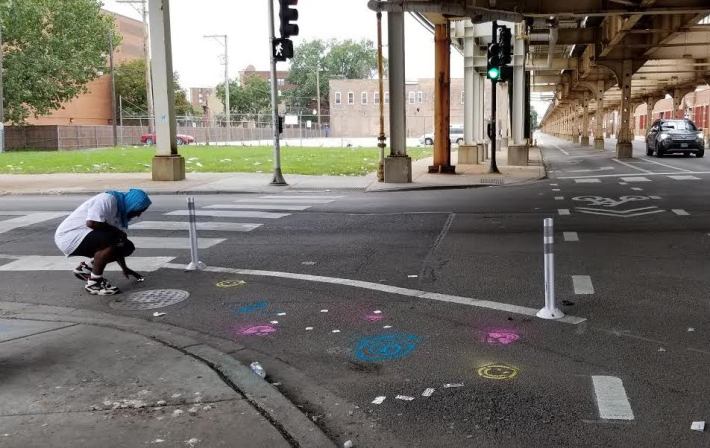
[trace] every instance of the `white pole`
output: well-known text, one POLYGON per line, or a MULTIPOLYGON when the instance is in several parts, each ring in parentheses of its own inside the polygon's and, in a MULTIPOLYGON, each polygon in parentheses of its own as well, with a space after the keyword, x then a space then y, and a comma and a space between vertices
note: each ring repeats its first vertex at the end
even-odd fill
POLYGON ((544 232, 543 236, 544 246, 544 264, 545 286, 545 307, 537 313, 537 317, 545 319, 557 319, 565 316, 563 312, 556 307, 555 300, 555 292, 554 254, 553 250, 554 240, 553 218, 546 218, 544 221, 544 232))
POLYGON ((191 250, 191 261, 184 270, 188 271, 203 270, 207 267, 203 262, 199 261, 198 254, 198 242, 196 224, 195 206, 193 197, 189 197, 187 198, 189 222, 189 234, 191 250))

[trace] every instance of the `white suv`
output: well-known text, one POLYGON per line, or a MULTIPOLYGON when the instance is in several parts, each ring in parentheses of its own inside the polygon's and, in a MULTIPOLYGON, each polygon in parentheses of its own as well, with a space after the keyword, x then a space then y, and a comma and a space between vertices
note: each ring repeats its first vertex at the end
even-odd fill
MULTIPOLYGON (((453 124, 455 125, 450 125, 449 138, 451 143, 462 144, 464 141, 464 134, 463 125, 453 124)), ((434 141, 434 133, 428 133, 421 136, 419 140, 421 144, 426 145, 433 145, 434 141)))

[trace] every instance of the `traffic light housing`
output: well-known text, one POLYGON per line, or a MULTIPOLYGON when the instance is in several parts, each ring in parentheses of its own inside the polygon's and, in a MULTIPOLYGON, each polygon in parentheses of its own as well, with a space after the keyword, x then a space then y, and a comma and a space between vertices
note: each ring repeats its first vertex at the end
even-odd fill
POLYGON ((512 33, 509 27, 503 26, 499 28, 498 45, 499 43, 499 59, 502 66, 509 65, 512 61, 512 33))
POLYGON ((492 43, 488 44, 487 55, 487 78, 496 81, 500 79, 501 70, 500 55, 500 48, 497 42, 492 43))
POLYGON ((279 0, 280 9, 279 13, 280 23, 280 30, 281 38, 286 39, 292 36, 297 36, 299 33, 299 26, 294 23, 298 18, 298 11, 295 7, 297 6, 298 0, 279 0))

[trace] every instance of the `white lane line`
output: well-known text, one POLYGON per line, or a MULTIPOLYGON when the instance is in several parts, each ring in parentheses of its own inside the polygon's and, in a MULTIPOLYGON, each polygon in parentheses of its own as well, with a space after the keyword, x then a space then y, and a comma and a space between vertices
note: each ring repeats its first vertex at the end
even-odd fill
POLYGON ((655 160, 653 160, 647 157, 642 157, 643 160, 650 163, 653 163, 660 166, 677 170, 681 172, 689 172, 692 170, 689 170, 674 166, 662 163, 655 160))
POLYGON ((568 156, 570 155, 569 152, 568 152, 557 145, 553 144, 552 146, 553 146, 560 151, 565 155, 568 156))
POLYGON ((14 229, 20 228, 36 224, 42 222, 47 221, 68 215, 71 212, 27 212, 22 216, 1 221, 0 222, 0 233, 4 233, 14 229))
MULTIPOLYGON (((630 175, 627 173, 625 174, 611 174, 607 175, 599 174, 601 175, 578 176, 561 176, 556 178, 562 180, 567 179, 590 178, 604 178, 625 177, 630 175)), ((650 172, 645 174, 647 176, 661 176, 676 175, 678 172, 650 172)), ((710 174, 710 171, 692 171, 688 174, 710 174)))
POLYGON ((618 159, 614 158, 610 159, 615 162, 644 173, 652 173, 652 171, 641 168, 638 167, 626 162, 624 162, 618 159))
POLYGON ((651 180, 646 177, 640 176, 636 177, 624 177, 621 179, 629 183, 647 182, 651 182, 651 180))
MULTIPOLYGON (((258 223, 218 222, 217 222, 197 222, 197 231, 216 231, 239 232, 249 232, 263 225, 264 224, 258 223)), ((189 223, 186 221, 141 221, 130 225, 131 230, 189 230, 189 223)))
POLYGON ((385 401, 386 397, 387 396, 378 396, 370 403, 374 404, 379 405, 383 403, 385 401))
POLYGON ((600 179, 596 178, 579 178, 581 179, 576 178, 574 179, 576 183, 601 183, 600 179))
POLYGON ((683 209, 672 209, 672 212, 679 216, 686 216, 690 215, 690 213, 683 209))
POLYGON ((558 209, 558 214, 562 216, 565 216, 570 215, 570 210, 568 209, 558 209))
POLYGON ((627 185, 627 182, 619 182, 619 185, 627 185))
POLYGON ((300 199, 307 200, 305 199, 326 200, 332 200, 344 197, 343 196, 321 195, 270 195, 266 196, 260 196, 260 198, 265 199, 300 199))
POLYGON ((564 200, 564 196, 555 196, 555 198, 553 199, 558 200, 564 200))
MULTIPOLYGON (((263 198, 259 198, 259 203, 281 203, 288 202, 296 204, 325 204, 333 202, 335 200, 317 199, 295 198, 283 198, 265 197, 263 198)), ((238 199, 233 202, 240 203, 255 203, 254 199, 238 199)))
MULTIPOLYGON (((132 236, 128 238, 135 244, 136 248, 153 249, 190 249, 190 240, 186 237, 181 238, 177 237, 138 237, 132 236)), ((198 248, 205 249, 212 247, 225 241, 225 239, 215 238, 198 238, 198 248)))
POLYGON ((67 215, 71 213, 71 211, 62 212, 54 211, 46 211, 32 210, 20 211, 14 210, 8 211, 4 210, 0 210, 0 216, 22 216, 35 214, 42 213, 62 213, 63 215, 67 215))
POLYGON ((573 275, 572 278, 575 294, 581 295, 585 295, 594 294, 594 288, 592 282, 591 277, 587 275, 573 275))
POLYGON ((563 232, 564 241, 572 242, 576 242, 579 241, 578 233, 576 232, 563 232))
MULTIPOLYGON (((310 275, 285 272, 214 267, 209 266, 204 270, 208 272, 228 273, 238 275, 249 275, 282 278, 347 286, 430 300, 449 303, 454 303, 476 307, 530 316, 537 315, 538 309, 480 299, 435 293, 419 290, 398 287, 377 283, 341 278, 310 275)), ((568 315, 555 321, 565 323, 578 324, 587 319, 568 315)), ((183 270, 185 265, 169 263, 162 267, 173 269, 183 270)))
POLYGON ((300 205, 280 204, 264 203, 262 204, 216 204, 203 207, 205 209, 232 209, 255 210, 273 210, 296 211, 301 211, 309 209, 311 205, 300 205))
POLYGON ((637 187, 631 187, 631 190, 636 191, 643 191, 643 188, 637 187))
POLYGON ((554 187, 558 186, 558 183, 551 183, 548 185, 552 186, 556 186, 554 187))
POLYGON ((701 179, 697 177, 692 175, 669 175, 668 177, 675 180, 685 181, 686 180, 699 180, 701 179))
POLYGON ((661 196, 653 195, 649 196, 650 199, 658 200, 662 199, 661 196))
POLYGON ((555 192, 559 192, 562 190, 558 188, 553 188, 552 191, 555 192))
MULTIPOLYGON (((233 218, 254 218, 277 219, 291 215, 287 213, 277 213, 253 211, 235 211, 213 210, 196 210, 195 212, 196 216, 226 217, 233 218)), ((170 216, 186 216, 189 214, 188 210, 177 210, 163 214, 170 216)))
POLYGON ((617 377, 609 376, 592 376, 596 399, 599 412, 600 418, 610 420, 634 420, 634 415, 621 379, 617 377))
MULTIPOLYGON (((0 271, 58 271, 65 270, 69 271, 76 266, 78 260, 73 258, 69 258, 62 256, 43 256, 33 255, 31 256, 21 256, 16 260, 4 265, 0 265, 0 271)), ((176 257, 130 257, 130 267, 139 272, 143 271, 148 272, 156 271, 174 259, 176 257)), ((110 263, 105 270, 114 271, 119 271, 122 269, 115 263, 110 263)))

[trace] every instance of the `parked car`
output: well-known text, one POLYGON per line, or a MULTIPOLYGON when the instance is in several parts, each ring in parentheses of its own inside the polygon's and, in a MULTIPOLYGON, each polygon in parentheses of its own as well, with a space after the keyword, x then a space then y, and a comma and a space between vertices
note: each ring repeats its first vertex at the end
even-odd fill
MULTIPOLYGON (((449 137, 450 141, 452 143, 462 144, 464 141, 464 131, 462 125, 450 125, 449 137)), ((419 140, 421 144, 428 145, 433 145, 434 141, 434 133, 428 133, 421 136, 419 140)))
MULTIPOLYGON (((176 136, 177 144, 180 145, 194 143, 195 139, 193 136, 182 134, 177 134, 176 136)), ((151 145, 156 142, 156 136, 153 132, 148 134, 143 134, 140 139, 142 144, 151 145)))
POLYGON ((671 153, 681 153, 687 157, 692 153, 697 157, 704 157, 704 135, 702 131, 698 130, 694 123, 690 120, 686 119, 661 119, 655 121, 648 131, 646 138, 646 152, 649 157, 654 154, 658 157, 671 153))

